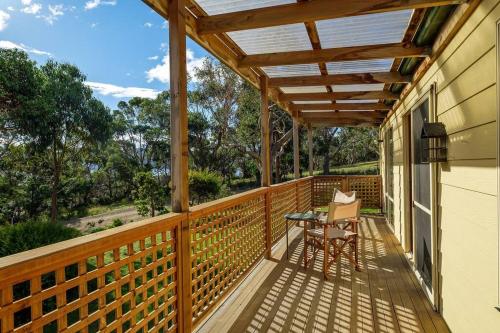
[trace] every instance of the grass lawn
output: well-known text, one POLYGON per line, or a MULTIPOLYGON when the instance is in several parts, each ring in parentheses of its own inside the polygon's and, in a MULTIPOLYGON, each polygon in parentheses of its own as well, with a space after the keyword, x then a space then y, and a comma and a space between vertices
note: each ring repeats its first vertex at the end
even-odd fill
MULTIPOLYGON (((379 173, 378 165, 379 161, 373 161, 369 162, 364 162, 356 164, 351 165, 335 166, 330 169, 330 174, 337 175, 370 175, 379 173)), ((315 174, 322 174, 322 171, 316 171, 315 174)))

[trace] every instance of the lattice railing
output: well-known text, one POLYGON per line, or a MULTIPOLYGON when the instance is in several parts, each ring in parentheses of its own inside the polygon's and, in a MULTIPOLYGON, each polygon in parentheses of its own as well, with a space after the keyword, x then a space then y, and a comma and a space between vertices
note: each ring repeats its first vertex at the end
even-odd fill
POLYGON ((108 332, 124 332, 134 327, 134 332, 176 332, 178 328, 178 285, 179 279, 178 264, 178 249, 179 227, 186 214, 170 214, 137 225, 133 224, 36 249, 0 259, 0 310, 1 332, 96 332, 104 330, 108 332))
POLYGON ((318 207, 327 205, 332 199, 333 191, 336 188, 342 191, 356 191, 356 197, 362 199, 362 206, 366 208, 382 208, 381 186, 381 177, 377 175, 368 175, 366 176, 315 176, 313 179, 313 206, 318 207))
POLYGON ((305 212, 311 210, 312 206, 312 195, 313 181, 313 177, 308 177, 298 181, 297 185, 298 207, 298 211, 305 212))
POLYGON ((271 186, 270 190, 271 212, 271 241, 273 244, 279 240, 284 234, 286 229, 284 214, 297 211, 297 186, 295 181, 285 183, 271 186))
POLYGON ((260 259, 266 248, 265 229, 265 212, 266 206, 265 195, 266 189, 259 189, 239 195, 195 207, 189 214, 191 241, 191 267, 192 308, 193 318, 195 323, 217 303, 250 267, 260 259))
POLYGON ((167 332, 188 331, 211 311, 265 254, 270 257, 272 247, 285 233, 285 214, 294 211, 309 211, 311 207, 328 204, 335 187, 345 190, 355 190, 366 206, 380 206, 380 176, 331 177, 322 176, 305 178, 254 190, 191 208, 190 212, 181 214, 169 214, 7 257, 0 259, 0 333, 21 332, 167 332))

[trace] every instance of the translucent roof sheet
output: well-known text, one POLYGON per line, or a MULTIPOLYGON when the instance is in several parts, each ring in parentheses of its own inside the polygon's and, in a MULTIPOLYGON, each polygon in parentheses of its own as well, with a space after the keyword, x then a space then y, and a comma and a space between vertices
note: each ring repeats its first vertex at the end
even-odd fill
POLYGON ((377 72, 387 72, 391 69, 394 59, 376 59, 374 60, 370 60, 348 61, 331 63, 327 63, 327 69, 330 74, 345 74, 354 73, 377 72))
POLYGON ((229 37, 238 44, 241 49, 247 54, 254 54, 279 52, 311 50, 312 48, 305 26, 301 23, 247 30, 232 32, 228 33, 229 37))
POLYGON ((384 86, 383 82, 382 84, 367 84, 347 85, 338 85, 332 86, 332 90, 335 92, 339 92, 358 91, 379 91, 383 90, 384 86))
POLYGON ((293 76, 316 75, 320 75, 321 73, 317 64, 302 64, 300 65, 274 66, 272 67, 262 67, 265 73, 270 77, 283 77, 293 76))
POLYGON ((343 18, 319 21, 316 22, 321 44, 323 48, 332 48, 354 46, 380 44, 401 42, 412 15, 413 10, 406 10, 392 12, 375 14, 356 16, 343 18))
POLYGON ((279 5, 293 3, 297 2, 294 0, 195 0, 209 15, 213 15, 231 12, 260 8, 279 5))
POLYGON ((281 90, 285 93, 316 93, 327 92, 326 87, 322 86, 306 86, 302 87, 281 87, 281 90))
POLYGON ((379 101, 377 100, 338 100, 335 102, 342 103, 347 103, 345 104, 354 103, 375 103, 379 101))
POLYGON ((327 100, 321 100, 319 101, 292 101, 296 104, 322 104, 329 103, 329 101, 327 100))

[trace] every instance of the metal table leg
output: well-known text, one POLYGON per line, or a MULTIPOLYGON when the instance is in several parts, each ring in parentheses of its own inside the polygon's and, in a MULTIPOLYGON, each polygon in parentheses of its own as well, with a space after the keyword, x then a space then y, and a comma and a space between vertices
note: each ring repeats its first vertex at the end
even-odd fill
POLYGON ((287 260, 289 259, 288 246, 288 241, 289 243, 288 236, 288 220, 286 220, 286 250, 287 260))

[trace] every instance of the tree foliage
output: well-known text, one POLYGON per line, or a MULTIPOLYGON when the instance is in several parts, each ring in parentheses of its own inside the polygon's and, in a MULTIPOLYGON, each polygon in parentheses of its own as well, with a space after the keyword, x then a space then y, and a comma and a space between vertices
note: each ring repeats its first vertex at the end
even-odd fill
MULTIPOLYGON (((161 93, 155 98, 133 98, 119 102, 112 111, 93 96, 92 91, 85 83, 86 76, 74 65, 52 61, 39 65, 30 59, 25 52, 14 50, 0 50, 0 223, 14 223, 31 220, 65 219, 82 214, 92 205, 109 205, 123 202, 135 205, 141 214, 150 216, 167 211, 170 200, 170 92, 161 93)), ((260 185, 261 163, 260 95, 257 89, 245 82, 226 66, 208 57, 194 73, 188 94, 188 120, 190 201, 194 204, 226 195, 233 184, 244 184, 255 187, 260 185)), ((378 158, 377 130, 353 128, 318 129, 314 131, 315 165, 326 173, 335 165, 355 163, 378 158)), ((274 182, 282 182, 293 172, 292 125, 290 116, 270 102, 270 121, 274 182)), ((306 131, 301 129, 301 170, 308 170, 306 131)))

